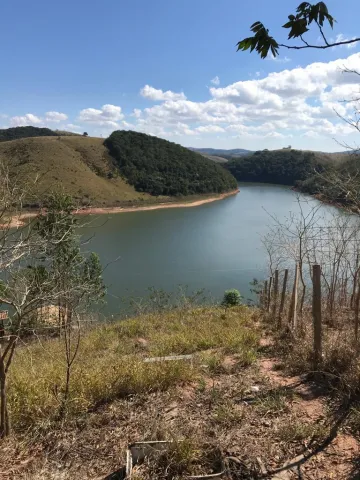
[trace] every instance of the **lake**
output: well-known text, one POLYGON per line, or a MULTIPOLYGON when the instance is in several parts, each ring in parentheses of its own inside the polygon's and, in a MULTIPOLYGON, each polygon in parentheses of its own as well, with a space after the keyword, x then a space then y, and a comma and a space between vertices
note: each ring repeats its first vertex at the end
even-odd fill
POLYGON ((138 297, 148 296, 148 287, 170 291, 176 290, 178 285, 187 285, 190 291, 205 289, 206 296, 216 300, 221 298, 226 289, 237 288, 246 299, 250 296, 249 282, 254 278, 263 279, 266 273, 267 258, 261 243, 261 237, 272 222, 267 211, 281 219, 298 210, 294 191, 286 187, 261 184, 240 184, 240 193, 219 201, 192 208, 163 209, 97 216, 85 235, 94 235, 88 248, 99 253, 103 266, 107 265, 103 276, 108 287, 107 305, 101 309, 105 315, 115 315, 124 310, 123 298, 131 296, 138 297))

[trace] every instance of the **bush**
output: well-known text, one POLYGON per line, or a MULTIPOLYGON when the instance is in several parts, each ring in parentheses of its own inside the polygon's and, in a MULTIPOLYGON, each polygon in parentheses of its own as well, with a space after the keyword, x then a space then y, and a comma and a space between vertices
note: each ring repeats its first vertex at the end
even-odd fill
POLYGON ((233 289, 225 291, 222 303, 223 306, 228 307, 238 306, 241 305, 242 296, 241 295, 239 291, 235 289, 233 289))

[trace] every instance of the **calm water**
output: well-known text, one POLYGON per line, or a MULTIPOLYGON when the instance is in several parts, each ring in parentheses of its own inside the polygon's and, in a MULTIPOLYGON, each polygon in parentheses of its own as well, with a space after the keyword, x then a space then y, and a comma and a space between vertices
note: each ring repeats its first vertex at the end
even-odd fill
POLYGON ((279 186, 258 184, 240 185, 240 193, 224 200, 192 208, 165 209, 159 210, 118 214, 97 217, 87 234, 94 235, 89 249, 98 252, 104 265, 108 264, 104 276, 109 292, 106 305, 103 309, 103 314, 115 314, 124 309, 123 296, 146 296, 148 287, 153 287, 170 291, 175 290, 179 284, 188 286, 190 290, 204 289, 208 295, 215 299, 221 298, 225 289, 236 288, 247 298, 249 294, 249 283, 254 277, 263 279, 266 269, 266 257, 262 247, 260 238, 272 221, 266 211, 270 212, 280 219, 297 210, 295 195, 290 189, 279 186))

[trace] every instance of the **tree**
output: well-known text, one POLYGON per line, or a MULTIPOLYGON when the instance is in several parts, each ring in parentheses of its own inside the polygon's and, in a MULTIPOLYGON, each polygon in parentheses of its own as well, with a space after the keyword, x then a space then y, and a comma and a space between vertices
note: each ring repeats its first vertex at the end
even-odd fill
POLYGON ((332 41, 327 38, 324 32, 324 25, 327 23, 332 29, 336 20, 333 18, 324 2, 319 2, 315 5, 308 2, 302 2, 297 8, 295 14, 290 14, 287 21, 282 27, 289 30, 288 36, 288 40, 295 39, 300 39, 302 44, 292 45, 280 43, 273 37, 269 33, 269 31, 262 22, 258 21, 251 25, 251 30, 255 35, 245 38, 237 43, 237 50, 245 51, 250 49, 251 53, 254 49, 263 59, 268 56, 269 52, 275 57, 279 55, 279 48, 283 48, 299 50, 311 48, 316 49, 327 49, 336 46, 351 44, 360 41, 360 37, 348 40, 338 41, 332 41), (311 29, 309 27, 316 25, 322 40, 322 44, 310 44, 304 39, 304 35, 311 29))
POLYGON ((87 131, 86 133, 85 131, 83 134, 84 137, 87 137, 88 135, 87 131))
POLYGON ((79 237, 75 236, 76 222, 74 218, 72 201, 66 196, 51 197, 46 210, 25 224, 14 229, 13 218, 20 217, 23 200, 28 201, 31 192, 29 186, 20 188, 12 182, 6 166, 0 164, 0 224, 0 305, 5 305, 10 311, 9 321, 5 327, 5 336, 0 339, 0 438, 9 435, 11 428, 7 400, 7 382, 10 369, 17 345, 22 337, 37 333, 39 312, 45 306, 51 306, 60 300, 62 309, 66 312, 66 356, 67 374, 70 382, 70 370, 77 353, 80 336, 74 349, 71 317, 73 313, 79 316, 79 306, 87 307, 93 294, 96 298, 104 294, 104 289, 101 278, 101 268, 97 256, 93 254, 87 258, 80 254, 79 237))
POLYGON ((66 370, 65 388, 59 401, 60 405, 60 415, 64 414, 69 396, 70 386, 71 369, 79 351, 82 315, 92 304, 97 302, 105 296, 106 291, 102 278, 102 268, 98 255, 93 252, 86 257, 81 251, 80 235, 77 233, 78 223, 73 213, 75 207, 71 197, 63 194, 53 194, 48 197, 46 204, 46 213, 38 217, 37 228, 41 239, 45 240, 47 248, 42 267, 46 278, 51 278, 52 282, 53 293, 57 295, 56 301, 58 309, 59 328, 62 335, 65 356, 66 370))

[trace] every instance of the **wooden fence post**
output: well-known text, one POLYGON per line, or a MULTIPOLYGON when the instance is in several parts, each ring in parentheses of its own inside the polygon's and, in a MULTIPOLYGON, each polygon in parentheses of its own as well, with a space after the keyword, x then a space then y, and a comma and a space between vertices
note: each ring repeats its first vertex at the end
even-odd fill
POLYGON ((279 271, 277 270, 275 270, 274 284, 273 295, 273 301, 272 314, 274 321, 276 317, 276 312, 278 300, 279 280, 279 271))
POLYGON ((269 283, 268 295, 267 304, 267 312, 270 312, 271 302, 272 286, 272 282, 273 278, 271 277, 270 276, 269 283))
POLYGON ((313 265, 313 298, 312 309, 313 319, 314 341, 314 362, 315 368, 317 368, 322 358, 322 334, 321 293, 321 269, 320 265, 313 265))
POLYGON ((278 316, 278 327, 281 327, 282 319, 282 314, 284 307, 285 302, 287 285, 288 275, 289 272, 288 269, 285 269, 283 282, 282 289, 280 305, 278 316))
POLYGON ((299 271, 299 267, 298 263, 296 263, 295 270, 295 275, 293 288, 288 320, 293 330, 296 330, 297 326, 297 313, 298 291, 299 271))
POLYGON ((263 302, 263 309, 266 310, 267 308, 268 289, 268 280, 265 280, 264 285, 263 302))

